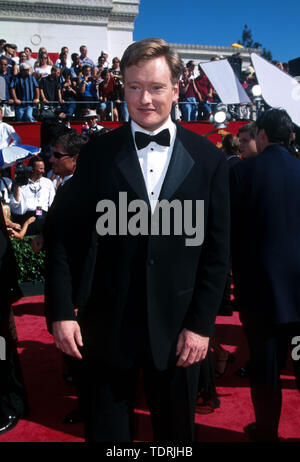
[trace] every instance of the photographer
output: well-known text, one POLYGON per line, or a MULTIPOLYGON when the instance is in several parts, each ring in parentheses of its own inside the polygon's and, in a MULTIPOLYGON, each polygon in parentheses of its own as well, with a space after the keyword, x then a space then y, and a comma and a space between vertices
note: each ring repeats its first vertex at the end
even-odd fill
POLYGON ((10 203, 11 211, 14 215, 14 220, 22 224, 30 217, 35 216, 38 218, 46 213, 51 205, 55 195, 55 190, 51 180, 43 177, 45 170, 44 162, 40 157, 35 157, 30 160, 28 167, 21 163, 18 164, 15 172, 16 176, 13 185, 13 193, 10 198, 10 203))

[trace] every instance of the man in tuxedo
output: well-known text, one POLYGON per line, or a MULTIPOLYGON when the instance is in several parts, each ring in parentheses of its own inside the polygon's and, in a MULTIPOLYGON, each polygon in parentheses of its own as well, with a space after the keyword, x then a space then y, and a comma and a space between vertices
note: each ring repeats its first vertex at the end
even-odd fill
POLYGON ((229 212, 228 175, 225 156, 208 140, 172 122, 170 112, 178 97, 178 82, 181 71, 180 57, 161 39, 146 39, 128 46, 121 61, 121 70, 125 80, 125 95, 131 122, 88 143, 79 155, 76 170, 60 202, 53 211, 51 227, 46 231, 48 284, 47 311, 57 347, 67 354, 85 360, 87 385, 86 441, 130 441, 132 437, 131 427, 138 372, 142 367, 144 385, 152 420, 155 441, 192 441, 194 432, 194 415, 200 362, 205 358, 216 315, 224 289, 228 260, 229 234, 229 212), (156 233, 146 232, 135 212, 143 207, 150 222, 163 200, 175 207, 171 215, 169 233, 164 233, 161 225, 156 233), (87 253, 94 249, 96 256, 88 297, 76 316, 73 291, 79 286, 87 253), (203 239, 188 242, 190 227, 196 223, 194 235, 203 227, 203 239), (113 203, 115 207, 115 224, 105 215, 113 203), (176 206, 184 208, 185 214, 178 220, 176 206), (203 205, 203 219, 199 221, 199 202, 203 205), (194 222, 185 223, 190 210, 194 222), (183 219, 184 229, 177 232, 183 219))
POLYGON ((240 306, 240 316, 248 340, 250 355, 250 366, 249 370, 252 400, 255 412, 256 422, 246 427, 251 439, 258 441, 278 441, 278 427, 281 410, 280 370, 285 363, 287 351, 292 337, 300 334, 300 289, 299 285, 300 263, 299 237, 300 229, 300 162, 287 151, 293 130, 292 120, 284 110, 270 109, 261 115, 256 122, 256 135, 255 139, 259 155, 246 159, 231 168, 231 187, 232 259, 233 275, 240 306))

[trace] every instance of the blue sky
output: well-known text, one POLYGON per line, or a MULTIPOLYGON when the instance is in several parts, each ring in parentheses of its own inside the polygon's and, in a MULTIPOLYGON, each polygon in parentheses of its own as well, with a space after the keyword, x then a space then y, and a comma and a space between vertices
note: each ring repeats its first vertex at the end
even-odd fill
POLYGON ((204 45, 229 46, 241 38, 243 28, 246 23, 252 31, 253 39, 272 52, 273 59, 285 62, 300 57, 299 25, 300 21, 300 0, 286 0, 282 2, 258 0, 244 1, 229 0, 229 2, 217 0, 210 2, 202 2, 198 0, 141 0, 133 34, 133 39, 138 40, 148 37, 160 37, 172 43, 180 43, 204 45))

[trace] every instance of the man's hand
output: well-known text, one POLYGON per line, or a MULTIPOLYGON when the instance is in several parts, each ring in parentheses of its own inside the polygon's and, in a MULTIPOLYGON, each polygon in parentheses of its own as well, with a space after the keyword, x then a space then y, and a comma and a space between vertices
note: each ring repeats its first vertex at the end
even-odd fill
POLYGON ((180 334, 178 340, 176 354, 179 358, 176 365, 178 366, 187 367, 193 364, 203 360, 206 356, 208 348, 209 341, 209 337, 204 337, 187 329, 183 329, 180 334))
POLYGON ((83 345, 80 328, 77 321, 59 321, 53 322, 53 333, 55 344, 59 349, 68 355, 72 356, 78 359, 82 359, 82 356, 78 350, 78 346, 82 347, 83 345))

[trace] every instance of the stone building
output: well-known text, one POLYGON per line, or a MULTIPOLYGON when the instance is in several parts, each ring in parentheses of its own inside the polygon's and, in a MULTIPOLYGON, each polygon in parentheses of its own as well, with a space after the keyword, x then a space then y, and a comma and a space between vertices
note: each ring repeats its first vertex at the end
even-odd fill
POLYGON ((86 45, 88 49, 88 56, 96 61, 101 50, 108 50, 110 58, 121 55, 124 50, 133 39, 134 21, 138 13, 139 0, 11 0, 0 0, 0 31, 1 37, 12 43, 16 43, 20 51, 27 45, 35 52, 42 46, 46 47, 49 52, 59 52, 62 46, 68 46, 71 53, 78 52, 80 45, 86 45))
MULTIPOLYGON (((111 60, 115 55, 121 57, 124 50, 133 40, 134 22, 139 10, 140 0, 0 0, 0 36, 9 42, 17 44, 20 50, 29 45, 35 53, 42 46, 46 47, 49 53, 59 52, 62 46, 68 46, 71 53, 78 52, 80 45, 86 45, 88 49, 88 56, 96 61, 101 50, 107 50, 111 60)), ((180 44, 172 44, 173 48, 177 49, 184 62, 192 59, 197 63, 210 60, 212 56, 222 56, 226 58, 239 51, 243 59, 243 69, 251 63, 249 54, 252 50, 227 47, 180 44)))

